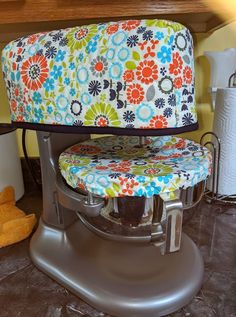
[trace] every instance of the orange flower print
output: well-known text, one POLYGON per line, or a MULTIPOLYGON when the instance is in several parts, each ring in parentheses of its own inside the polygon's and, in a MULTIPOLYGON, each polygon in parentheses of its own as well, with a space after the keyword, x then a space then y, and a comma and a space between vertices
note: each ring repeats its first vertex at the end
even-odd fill
POLYGON ((190 67, 188 66, 187 65, 184 69, 183 73, 184 75, 184 81, 188 84, 190 84, 192 81, 192 71, 190 67))
POLYGON ((158 79, 158 68, 154 61, 153 60, 149 61, 145 60, 140 62, 137 68, 136 75, 137 75, 137 79, 141 81, 142 83, 149 84, 158 79))
POLYGON ((17 104, 15 100, 13 100, 15 99, 11 100, 10 105, 11 111, 14 112, 15 112, 17 108, 17 104))
POLYGON ((16 119, 17 122, 24 122, 24 118, 23 115, 18 115, 16 119))
POLYGON ((130 166, 131 165, 130 161, 126 160, 123 161, 119 164, 122 166, 130 166))
POLYGON ((174 144, 174 147, 177 148, 185 148, 186 144, 186 141, 184 139, 180 139, 177 143, 174 144))
POLYGON ((101 149, 98 147, 90 145, 75 145, 70 148, 71 152, 70 150, 71 153, 82 154, 90 154, 92 155, 100 153, 101 149))
POLYGON ((175 75, 176 77, 179 73, 180 74, 183 64, 183 62, 181 57, 178 52, 174 52, 172 58, 172 62, 169 67, 169 71, 170 73, 175 75))
POLYGON ((48 76, 49 69, 48 68, 47 62, 45 57, 40 55, 34 55, 27 60, 22 64, 21 71, 20 70, 22 80, 26 86, 28 88, 32 90, 36 90, 42 87, 43 84, 48 76))
POLYGON ((117 172, 124 172, 126 173, 130 171, 130 167, 131 163, 129 162, 123 162, 118 164, 114 163, 108 164, 108 167, 111 168, 112 171, 117 172))
POLYGON ((97 77, 102 77, 104 75, 108 68, 108 63, 106 58, 102 56, 98 56, 91 61, 91 65, 90 69, 93 75, 97 77))
POLYGON ((18 48, 17 53, 17 54, 21 54, 23 50, 23 48, 22 47, 18 48))
POLYGON ((105 116, 102 116, 98 118, 97 119, 96 125, 102 127, 106 127, 108 125, 109 121, 105 116))
POLYGON ((119 28, 119 24, 117 23, 118 24, 113 24, 108 26, 106 30, 107 34, 111 35, 112 34, 117 32, 119 28))
POLYGON ((127 98, 131 104, 138 104, 142 102, 144 98, 144 90, 140 84, 133 84, 129 86, 127 90, 127 98))
POLYGON ((182 87, 182 78, 181 77, 177 77, 176 79, 175 77, 173 84, 176 89, 178 89, 182 87))
POLYGON ((139 46, 141 50, 144 50, 146 45, 147 45, 148 42, 147 41, 143 41, 145 42, 138 43, 138 47, 139 46))
POLYGON ((96 166, 96 169, 99 170, 107 170, 109 168, 106 166, 96 166))
POLYGON ((161 115, 156 115, 158 116, 154 116, 150 121, 149 127, 152 128, 158 129, 167 128, 168 124, 167 119, 161 115))
POLYGON ((124 189, 122 189, 122 193, 128 195, 132 196, 131 195, 133 194, 133 190, 131 189, 129 184, 126 184, 126 188, 124 189))
POLYGON ((160 169, 156 168, 149 168, 145 170, 144 173, 150 175, 157 175, 160 171, 160 169))
POLYGON ((126 187, 122 189, 122 193, 125 194, 131 195, 133 194, 133 190, 132 189, 136 186, 138 186, 138 182, 133 181, 135 180, 128 181, 128 178, 125 178, 119 177, 120 185, 126 187))
POLYGON ((132 82, 134 79, 134 72, 131 70, 126 70, 123 75, 123 79, 127 82, 132 82))
POLYGON ((123 23, 122 24, 122 29, 128 31, 129 31, 136 28, 140 25, 140 21, 136 20, 130 20, 128 21, 127 21, 123 23))
POLYGON ((34 34, 29 36, 27 42, 27 44, 34 44, 41 34, 37 33, 39 34, 34 34))
POLYGON ((154 56, 155 58, 155 52, 151 51, 151 47, 149 46, 147 47, 147 51, 144 55, 144 58, 148 58, 149 56, 153 58, 154 56))
POLYGON ((126 188, 124 189, 122 189, 122 193, 127 196, 128 195, 132 196, 133 194, 132 188, 131 190, 129 184, 126 184, 126 188))
POLYGON ((152 40, 150 41, 152 45, 151 48, 151 49, 155 49, 156 45, 160 42, 157 40, 152 40))
POLYGON ((79 181, 78 182, 76 187, 84 191, 86 191, 86 188, 84 184, 79 181))
POLYGON ((119 165, 116 167, 112 168, 112 171, 117 172, 122 172, 126 173, 130 171, 130 168, 127 166, 128 167, 119 165))
POLYGON ((131 186, 130 184, 131 188, 132 188, 139 185, 139 183, 132 179, 131 182, 131 186))
POLYGON ((128 181, 128 178, 125 178, 119 177, 120 184, 121 186, 125 185, 128 181))
POLYGON ((12 68, 15 72, 17 68, 17 65, 14 61, 12 64, 12 68))
POLYGON ((175 153, 176 154, 172 154, 167 156, 156 156, 152 158, 153 161, 157 161, 164 160, 171 158, 178 158, 182 156, 181 154, 175 153))

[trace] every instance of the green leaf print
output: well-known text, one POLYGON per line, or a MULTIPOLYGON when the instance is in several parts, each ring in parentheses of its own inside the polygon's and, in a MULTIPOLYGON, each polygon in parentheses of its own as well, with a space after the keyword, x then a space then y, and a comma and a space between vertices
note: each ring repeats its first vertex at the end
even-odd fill
POLYGON ((105 191, 105 192, 107 195, 107 196, 111 197, 115 197, 116 196, 114 191, 110 188, 106 188, 105 191))
POLYGON ((132 56, 135 61, 139 61, 140 59, 140 54, 138 52, 134 51, 133 50, 132 56))
POLYGON ((166 28, 170 27, 171 28, 176 32, 181 30, 185 28, 184 27, 182 24, 169 21, 163 20, 147 20, 146 23, 146 25, 150 27, 155 26, 161 28, 166 28))
POLYGON ((128 70, 132 70, 136 69, 137 66, 136 65, 133 61, 127 61, 125 65, 128 70))

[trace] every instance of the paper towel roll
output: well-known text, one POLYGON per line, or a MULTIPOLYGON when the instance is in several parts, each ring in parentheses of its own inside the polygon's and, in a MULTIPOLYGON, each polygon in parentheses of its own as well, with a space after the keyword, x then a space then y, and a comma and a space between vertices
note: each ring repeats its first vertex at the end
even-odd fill
POLYGON ((214 119, 213 128, 213 132, 217 135, 221 142, 221 153, 219 165, 219 186, 218 190, 219 194, 224 195, 236 195, 236 88, 221 88, 223 89, 218 89, 216 97, 216 103, 214 119))

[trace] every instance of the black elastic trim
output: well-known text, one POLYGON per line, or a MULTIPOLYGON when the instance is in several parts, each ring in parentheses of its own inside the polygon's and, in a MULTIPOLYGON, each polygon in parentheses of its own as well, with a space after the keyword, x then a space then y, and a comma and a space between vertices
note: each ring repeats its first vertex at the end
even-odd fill
POLYGON ((119 135, 142 136, 159 136, 179 134, 181 133, 193 131, 198 129, 198 123, 190 125, 177 128, 153 129, 134 129, 124 128, 102 127, 94 127, 74 126, 60 125, 44 124, 40 124, 24 122, 12 122, 13 126, 17 128, 50 132, 60 133, 87 134, 108 134, 119 135))

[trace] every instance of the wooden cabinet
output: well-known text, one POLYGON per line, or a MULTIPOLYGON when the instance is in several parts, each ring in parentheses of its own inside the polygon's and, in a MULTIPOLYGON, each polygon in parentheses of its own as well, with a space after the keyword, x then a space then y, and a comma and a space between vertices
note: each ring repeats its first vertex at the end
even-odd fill
POLYGON ((220 27, 224 23, 200 0, 107 0, 34 0, 0 0, 0 41, 8 40, 14 37, 35 32, 88 23, 100 21, 119 20, 133 17, 142 18, 163 18, 177 21, 182 23, 189 27, 192 32, 207 32, 220 27))

